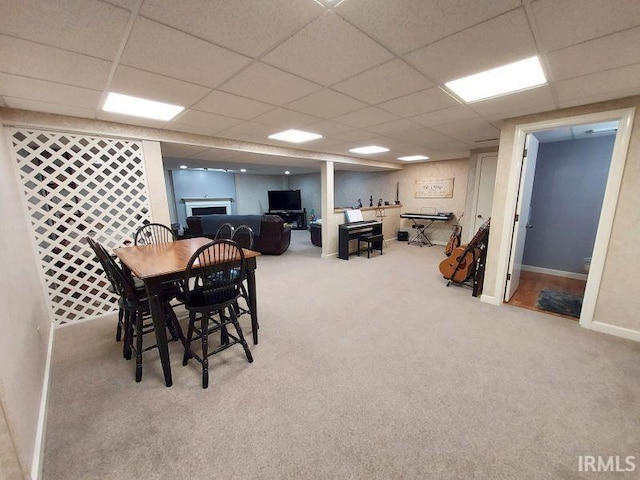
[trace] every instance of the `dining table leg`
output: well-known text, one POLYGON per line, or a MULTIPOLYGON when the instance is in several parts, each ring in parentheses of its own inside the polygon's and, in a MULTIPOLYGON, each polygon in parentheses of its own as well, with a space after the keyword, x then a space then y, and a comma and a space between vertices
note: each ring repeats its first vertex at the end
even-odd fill
POLYGON ((152 279, 147 279, 145 283, 150 308, 150 312, 154 326, 157 346, 164 375, 165 384, 168 387, 172 386, 172 378, 167 337, 166 332, 166 327, 165 316, 162 305, 161 299, 162 285, 160 282, 156 282, 152 279))
POLYGON ((250 313, 252 329, 253 345, 258 344, 258 330, 259 326, 258 322, 257 305, 255 272, 256 262, 254 257, 247 262, 247 281, 250 313))

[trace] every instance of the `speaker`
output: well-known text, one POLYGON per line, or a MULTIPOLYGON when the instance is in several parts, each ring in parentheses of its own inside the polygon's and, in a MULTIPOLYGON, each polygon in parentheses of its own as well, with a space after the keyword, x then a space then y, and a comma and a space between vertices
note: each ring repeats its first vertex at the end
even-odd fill
POLYGON ((397 236, 397 240, 400 241, 408 241, 408 232, 406 231, 398 231, 397 236))

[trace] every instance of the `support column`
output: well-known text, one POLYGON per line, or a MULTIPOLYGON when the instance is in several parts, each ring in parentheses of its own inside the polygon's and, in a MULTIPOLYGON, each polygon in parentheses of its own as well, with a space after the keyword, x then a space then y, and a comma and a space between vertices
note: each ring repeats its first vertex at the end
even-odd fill
POLYGON ((321 164, 321 188, 322 198, 321 202, 322 214, 322 257, 325 258, 335 255, 337 251, 337 227, 334 223, 334 162, 327 161, 321 164))

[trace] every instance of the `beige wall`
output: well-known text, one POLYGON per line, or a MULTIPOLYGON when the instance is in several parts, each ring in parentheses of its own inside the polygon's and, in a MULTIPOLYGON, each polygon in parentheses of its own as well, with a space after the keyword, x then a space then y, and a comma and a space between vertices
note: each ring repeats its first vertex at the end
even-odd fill
POLYGON ((48 355, 49 338, 53 331, 45 294, 41 281, 32 243, 32 236, 18 188, 5 130, 0 124, 0 190, 2 197, 0 204, 0 223, 3 227, 0 237, 0 269, 3 273, 0 277, 0 303, 2 310, 0 317, 0 376, 0 402, 12 440, 25 476, 29 473, 34 459, 34 448, 37 436, 39 415, 48 355))
POLYGON ((508 196, 507 187, 513 167, 512 155, 516 125, 545 121, 573 116, 632 107, 637 108, 622 180, 621 187, 599 292, 594 313, 593 321, 616 326, 640 332, 640 296, 637 292, 637 283, 635 279, 640 268, 640 257, 637 253, 637 242, 640 237, 640 132, 638 125, 640 108, 640 95, 623 99, 516 118, 505 121, 502 129, 498 161, 487 262, 483 295, 496 299, 501 297, 504 286, 496 286, 499 264, 498 260, 500 249, 509 249, 510 245, 502 243, 504 221, 508 196))
POLYGON ((236 212, 240 215, 262 215, 268 211, 268 190, 274 190, 287 189, 287 180, 284 176, 274 175, 265 175, 235 174, 236 206, 236 212))

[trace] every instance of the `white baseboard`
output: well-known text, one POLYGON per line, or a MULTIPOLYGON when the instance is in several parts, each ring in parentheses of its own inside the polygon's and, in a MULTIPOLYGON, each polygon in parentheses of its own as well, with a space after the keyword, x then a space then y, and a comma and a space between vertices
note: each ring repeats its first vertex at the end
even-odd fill
POLYGON ((44 452, 46 429, 51 373, 51 368, 55 330, 52 325, 48 341, 42 392, 41 395, 40 403, 34 448, 34 452, 31 465, 30 475, 32 480, 36 480, 40 479, 42 474, 44 461, 44 452))
POLYGON ((640 343, 640 331, 595 321, 593 321, 589 328, 592 330, 636 341, 640 343))
POLYGON ((545 268, 526 265, 522 265, 522 271, 526 271, 543 274, 574 279, 587 281, 587 274, 563 271, 545 268))
POLYGON ((502 302, 500 298, 493 296, 482 294, 480 297, 481 302, 490 304, 498 306, 502 304, 502 302))

